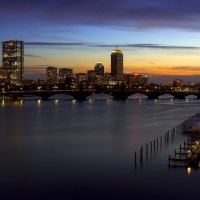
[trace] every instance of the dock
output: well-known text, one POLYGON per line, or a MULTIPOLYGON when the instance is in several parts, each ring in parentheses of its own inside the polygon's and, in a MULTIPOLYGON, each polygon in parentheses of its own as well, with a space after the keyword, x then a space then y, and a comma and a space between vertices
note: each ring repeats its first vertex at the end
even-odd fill
POLYGON ((181 144, 178 150, 175 149, 174 155, 173 156, 169 155, 168 162, 168 166, 171 167, 184 167, 199 168, 200 166, 200 135, 191 135, 191 138, 188 138, 187 142, 184 141, 184 143, 182 147, 181 144))

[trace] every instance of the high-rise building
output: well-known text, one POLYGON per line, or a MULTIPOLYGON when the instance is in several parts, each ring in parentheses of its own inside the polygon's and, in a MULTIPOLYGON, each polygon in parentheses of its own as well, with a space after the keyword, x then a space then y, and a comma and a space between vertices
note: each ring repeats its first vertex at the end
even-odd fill
POLYGON ((55 67, 47 67, 46 71, 47 79, 47 83, 52 84, 56 84, 57 82, 57 68, 55 67))
POLYGON ((117 49, 115 50, 113 50, 111 54, 111 75, 118 81, 122 81, 123 79, 123 52, 121 50, 117 49))
POLYGON ((96 63, 96 64, 94 69, 96 73, 96 81, 97 85, 102 85, 104 80, 104 65, 100 62, 96 63))
POLYGON ((7 78, 13 80, 22 80, 24 77, 24 43, 23 41, 11 40, 9 41, 4 41, 2 44, 2 52, 3 70, 4 68, 7 72, 7 78))
POLYGON ((96 74, 101 75, 103 76, 104 74, 104 66, 101 62, 97 62, 99 63, 96 63, 95 68, 96 74))
POLYGON ((68 78, 72 78, 73 76, 73 70, 68 68, 62 68, 60 69, 59 70, 59 83, 64 83, 68 78))

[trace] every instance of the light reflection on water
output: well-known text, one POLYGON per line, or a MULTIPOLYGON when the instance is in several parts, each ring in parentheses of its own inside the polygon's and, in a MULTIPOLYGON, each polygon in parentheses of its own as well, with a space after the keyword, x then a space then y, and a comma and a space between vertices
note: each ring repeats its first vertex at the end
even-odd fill
POLYGON ((50 198, 56 196, 62 195, 71 199, 106 199, 107 195, 111 199, 127 199, 131 198, 140 199, 155 196, 159 198, 180 197, 183 199, 190 193, 191 197, 195 197, 200 175, 198 170, 180 169, 168 170, 168 155, 183 142, 186 136, 178 135, 176 139, 152 154, 143 164, 143 168, 134 169, 134 151, 158 137, 163 136, 166 131, 177 125, 190 116, 198 112, 200 101, 196 100, 191 100, 187 101, 183 100, 140 100, 116 101, 111 99, 79 102, 75 100, 62 100, 54 99, 47 101, 37 100, 2 101, 0 109, 1 114, 0 117, 1 124, 0 129, 0 155, 1 159, 0 172, 0 188, 1 192, 0 196, 13 189, 13 196, 20 195, 27 192, 35 192, 50 198), (167 194, 163 197, 163 192, 168 188, 167 194), (188 190, 182 190, 187 186, 188 190))

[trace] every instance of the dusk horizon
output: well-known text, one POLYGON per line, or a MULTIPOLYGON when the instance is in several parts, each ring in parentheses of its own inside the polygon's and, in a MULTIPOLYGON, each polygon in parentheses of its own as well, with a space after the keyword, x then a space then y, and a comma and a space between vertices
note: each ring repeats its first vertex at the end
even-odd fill
POLYGON ((110 57, 111 51, 117 47, 123 51, 124 55, 124 73, 137 73, 154 77, 152 82, 160 82, 165 81, 166 76, 176 76, 183 77, 185 81, 193 81, 198 82, 196 76, 200 74, 200 27, 198 24, 200 17, 198 10, 200 3, 195 1, 186 1, 170 0, 134 1, 126 0, 122 2, 116 0, 114 5, 111 0, 104 0, 100 2, 94 2, 89 0, 85 0, 83 5, 80 0, 70 1, 64 1, 60 0, 56 1, 50 0, 34 1, 34 4, 30 3, 33 1, 11 0, 9 4, 2 0, 1 6, 0 21, 2 25, 2 29, 0 36, 0 41, 15 40, 21 40, 25 42, 25 77, 30 77, 35 79, 43 77, 44 66, 67 67, 74 69, 75 72, 84 72, 94 67, 97 61, 101 61, 105 67, 105 72, 110 72, 110 57))

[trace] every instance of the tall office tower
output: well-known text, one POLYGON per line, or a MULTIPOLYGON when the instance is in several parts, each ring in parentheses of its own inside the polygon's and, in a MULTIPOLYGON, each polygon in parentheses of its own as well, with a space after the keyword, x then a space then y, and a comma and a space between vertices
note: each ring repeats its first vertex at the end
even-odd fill
POLYGON ((2 52, 3 70, 4 68, 7 72, 8 77, 6 78, 13 80, 22 80, 24 77, 24 42, 15 40, 16 41, 9 40, 11 41, 4 41, 2 44, 2 52))
POLYGON ((66 79, 74 77, 73 76, 73 70, 68 68, 63 68, 59 69, 59 83, 63 83, 66 82, 66 79))
POLYGON ((99 63, 96 63, 95 68, 95 70, 98 75, 102 75, 103 77, 104 73, 104 66, 101 62, 97 62, 99 63))
POLYGON ((55 67, 47 67, 46 71, 47 79, 47 83, 52 84, 56 84, 57 82, 57 68, 55 67))
POLYGON ((123 79, 123 54, 121 50, 117 49, 115 50, 113 50, 111 54, 111 74, 114 78, 114 79, 118 81, 122 81, 123 79))

